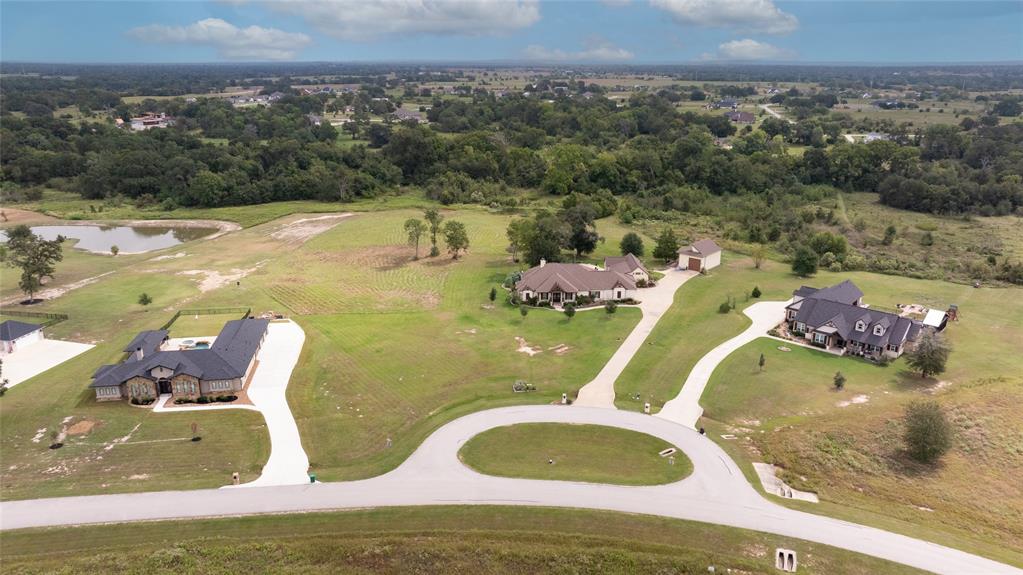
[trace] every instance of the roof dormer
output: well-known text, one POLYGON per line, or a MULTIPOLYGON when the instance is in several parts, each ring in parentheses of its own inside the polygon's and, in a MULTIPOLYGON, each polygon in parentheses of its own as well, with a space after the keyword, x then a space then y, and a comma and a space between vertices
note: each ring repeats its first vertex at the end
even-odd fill
POLYGON ((859 332, 863 332, 865 331, 867 326, 865 322, 861 320, 858 320, 855 325, 855 330, 859 332))
POLYGON ((873 331, 874 335, 880 336, 884 334, 885 329, 883 326, 879 325, 875 325, 873 331))

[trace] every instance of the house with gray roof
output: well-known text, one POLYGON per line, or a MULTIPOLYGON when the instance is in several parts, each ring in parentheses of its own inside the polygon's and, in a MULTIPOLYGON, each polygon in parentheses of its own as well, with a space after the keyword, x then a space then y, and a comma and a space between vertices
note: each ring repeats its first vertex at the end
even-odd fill
POLYGON ((228 321, 209 347, 198 347, 171 349, 166 346, 169 333, 165 330, 142 331, 122 350, 127 354, 122 363, 102 366, 94 372, 91 388, 95 390, 97 400, 151 400, 163 394, 170 394, 173 399, 182 398, 195 399, 202 396, 230 395, 243 389, 256 364, 256 356, 265 338, 269 319, 249 319, 228 321))
POLYGON ((591 265, 572 263, 551 263, 541 260, 540 264, 522 273, 514 288, 520 300, 525 301, 547 302, 554 306, 560 306, 566 303, 578 301, 580 297, 594 301, 616 301, 636 299, 636 282, 631 275, 610 269, 602 269, 591 265))
POLYGON ((12 320, 8 320, 0 323, 0 356, 10 354, 20 349, 44 339, 41 325, 12 320))
POLYGON ((786 308, 786 319, 790 333, 798 338, 805 338, 809 344, 831 351, 877 359, 882 357, 897 358, 917 339, 922 327, 920 322, 892 313, 870 308, 862 303, 863 293, 851 280, 821 289, 803 286, 793 292, 793 301, 786 308))

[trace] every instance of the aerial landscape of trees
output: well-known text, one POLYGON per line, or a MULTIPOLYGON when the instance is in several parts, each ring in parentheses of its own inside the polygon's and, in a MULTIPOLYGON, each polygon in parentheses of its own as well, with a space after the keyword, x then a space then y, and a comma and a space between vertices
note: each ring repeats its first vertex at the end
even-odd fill
MULTIPOLYGON (((784 104, 796 121, 767 118, 756 128, 739 128, 718 112, 676 109, 675 102, 692 99, 699 87, 682 83, 655 91, 636 91, 623 101, 607 98, 603 86, 542 78, 533 84, 535 93, 497 93, 466 84, 459 97, 436 97, 420 108, 429 122, 396 121, 392 113, 404 98, 424 96, 401 68, 387 75, 356 73, 334 77, 360 86, 357 91, 304 93, 299 87, 316 82, 285 77, 239 82, 236 75, 222 70, 173 76, 187 87, 169 88, 159 74, 89 70, 77 80, 19 76, 4 84, 0 120, 2 191, 8 202, 38 198, 43 188, 63 190, 97 202, 124 201, 146 209, 229 206, 301 199, 342 202, 413 190, 443 204, 476 204, 510 210, 525 204, 529 191, 564 198, 557 215, 532 215, 533 226, 551 234, 544 246, 512 241, 529 260, 556 259, 553 244, 581 256, 591 252, 599 240, 593 220, 616 214, 625 224, 637 220, 673 222, 685 215, 708 217, 729 228, 727 238, 757 244, 772 244, 789 258, 806 246, 817 255, 820 268, 853 269, 864 266, 846 249, 820 249, 814 223, 833 215, 809 213, 805 208, 844 191, 877 192, 880 202, 895 208, 929 213, 986 216, 1017 214, 1023 209, 1023 123, 999 121, 1019 111, 1018 97, 1001 95, 989 103, 989 114, 967 122, 914 126, 837 112, 843 83, 852 87, 856 82, 835 71, 837 88, 789 89, 767 99, 784 104), (256 86, 281 95, 271 106, 234 106, 228 99, 211 97, 124 99, 149 85, 155 94, 184 95, 186 89, 224 90, 228 86, 256 86), (175 119, 170 128, 135 132, 116 126, 114 121, 149 112, 165 112, 175 119), (883 129, 889 136, 865 143, 847 143, 843 133, 883 129), (344 109, 353 113, 342 129, 317 119, 318 115, 344 109), (92 119, 85 122, 55 111, 70 108, 92 119), (339 146, 340 139, 360 134, 366 139, 339 146), (792 145, 805 148, 801 154, 788 153, 792 145), (405 85, 404 95, 386 95, 405 85)), ((757 93, 751 86, 725 85, 715 89, 720 97, 751 98, 757 93)), ((440 222, 430 224, 431 250, 435 254, 440 222)), ((758 73, 783 79, 787 72, 765 68, 758 73)), ((1022 270, 997 271, 1011 282, 1022 270)))

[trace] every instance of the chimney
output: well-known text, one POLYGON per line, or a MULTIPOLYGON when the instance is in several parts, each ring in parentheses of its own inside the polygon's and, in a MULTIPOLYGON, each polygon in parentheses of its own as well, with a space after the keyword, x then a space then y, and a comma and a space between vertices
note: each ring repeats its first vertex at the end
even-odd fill
POLYGON ((545 258, 541 258, 539 263, 539 267, 543 268, 546 264, 547 263, 545 258))
POLYGON ((136 360, 140 360, 143 358, 144 354, 142 347, 137 347, 136 352, 136 360))

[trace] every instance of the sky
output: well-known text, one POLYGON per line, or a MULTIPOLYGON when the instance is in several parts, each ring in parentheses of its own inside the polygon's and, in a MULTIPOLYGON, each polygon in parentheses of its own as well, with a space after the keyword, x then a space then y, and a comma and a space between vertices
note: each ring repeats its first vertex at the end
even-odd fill
POLYGON ((713 62, 870 63, 1023 62, 1023 1, 912 1, 650 0, 283 0, 269 2, 237 0, 90 1, 0 0, 0 61, 140 63, 261 61, 406 62, 501 62, 637 64, 713 62))

